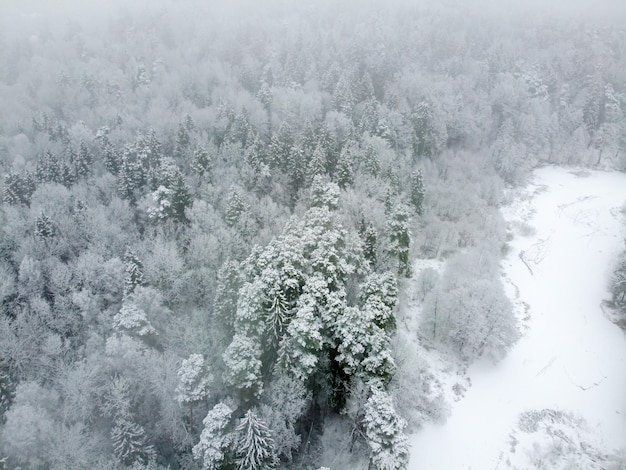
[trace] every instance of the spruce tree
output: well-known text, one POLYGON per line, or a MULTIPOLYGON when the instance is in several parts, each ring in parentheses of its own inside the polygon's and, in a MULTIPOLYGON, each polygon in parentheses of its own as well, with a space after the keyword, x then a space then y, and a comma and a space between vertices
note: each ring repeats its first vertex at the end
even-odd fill
POLYGON ((238 465, 238 470, 267 470, 275 468, 276 462, 273 446, 273 440, 269 429, 264 421, 258 417, 256 412, 251 408, 241 419, 236 429, 237 437, 236 445, 238 453, 236 461, 238 465))
POLYGON ((156 457, 156 453, 153 446, 147 443, 145 432, 143 427, 124 416, 117 416, 111 430, 111 440, 115 457, 123 464, 129 466, 137 463, 141 463, 145 464, 156 457))
POLYGON ((213 375, 209 372, 203 356, 200 354, 191 354, 188 359, 184 359, 178 372, 179 383, 176 389, 176 400, 181 404, 189 404, 189 421, 191 434, 193 434, 194 425, 193 404, 206 398, 209 392, 209 386, 213 379, 213 375))
POLYGON ((232 187, 229 195, 227 200, 227 204, 225 212, 225 220, 228 225, 232 227, 236 225, 239 221, 243 213, 247 211, 248 207, 247 203, 245 202, 244 197, 241 193, 240 188, 232 187))
POLYGON ((344 189, 349 186, 351 186, 354 180, 354 173, 352 157, 352 146, 348 143, 342 150, 339 157, 335 171, 335 178, 340 188, 344 189))
POLYGON ((45 213, 41 212, 36 221, 36 225, 35 230, 36 235, 44 239, 48 239, 53 237, 55 231, 52 223, 45 213))
POLYGON ((213 163, 212 156, 206 148, 202 147, 199 147, 195 150, 192 165, 192 169, 201 176, 206 176, 209 180, 212 174, 213 168, 213 163))
POLYGON ((199 442, 193 448, 193 454, 194 458, 202 462, 202 467, 207 470, 218 470, 227 468, 232 461, 232 450, 235 440, 235 435, 232 431, 231 422, 231 416, 235 409, 235 405, 229 401, 224 401, 215 405, 207 414, 203 422, 203 429, 201 433, 199 442))
POLYGON ((232 329, 238 302, 238 294, 242 284, 242 279, 239 264, 233 261, 226 261, 217 273, 217 284, 213 306, 213 314, 218 321, 220 325, 224 325, 229 332, 232 329))
POLYGON ((411 176, 410 197, 410 201, 414 208, 417 215, 422 215, 423 211, 423 204, 425 192, 421 170, 417 169, 411 176))
POLYGON ((378 470, 401 470, 406 468, 409 458, 409 449, 407 439, 403 431, 407 423, 395 412, 392 400, 388 393, 374 381, 371 385, 371 393, 365 405, 364 422, 366 440, 371 450, 370 461, 370 468, 378 470))
POLYGON ((79 150, 74 161, 74 171, 78 178, 87 177, 92 171, 93 157, 85 142, 81 140, 79 146, 79 150))
POLYGON ((363 243, 364 241, 363 252, 364 256, 369 263, 372 268, 375 268, 377 264, 377 253, 378 233, 376 229, 371 222, 369 223, 363 235, 363 243))
POLYGON ((372 145, 368 145, 365 151, 364 161, 363 164, 365 172, 373 176, 378 176, 380 169, 380 165, 378 156, 375 150, 372 145))
POLYGON ((32 195, 36 189, 36 184, 34 176, 29 171, 21 174, 12 169, 4 176, 3 202, 7 204, 14 205, 22 204, 28 206, 29 206, 32 195))
POLYGON ((49 151, 47 151, 39 157, 36 167, 35 176, 39 183, 47 183, 51 182, 56 183, 62 183, 62 175, 59 160, 49 151))
POLYGON ((409 225, 409 212, 403 204, 396 208, 387 224, 390 248, 389 248, 391 255, 397 258, 398 274, 410 277, 411 273, 409 257, 409 250, 411 239, 409 225))
POLYGON ((191 137, 188 129, 183 123, 179 124, 176 136, 176 148, 175 152, 177 157, 181 157, 184 155, 191 144, 191 137))
POLYGON ((119 172, 121 165, 121 157, 118 152, 113 146, 110 142, 109 142, 104 145, 102 150, 105 168, 112 174, 117 176, 119 172))
POLYGON ((273 99, 271 90, 269 86, 264 79, 256 95, 257 98, 262 104, 268 113, 269 112, 273 99))
POLYGON ((125 254, 124 259, 126 276, 124 282, 124 298, 126 298, 133 293, 136 287, 144 285, 144 276, 143 265, 135 253, 129 247, 125 254))

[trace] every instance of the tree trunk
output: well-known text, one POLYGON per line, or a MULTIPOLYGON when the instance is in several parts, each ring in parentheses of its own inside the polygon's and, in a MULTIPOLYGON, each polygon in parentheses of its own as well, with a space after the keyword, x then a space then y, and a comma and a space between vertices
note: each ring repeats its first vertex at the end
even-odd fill
POLYGON ((190 409, 190 434, 193 435, 194 433, 193 413, 193 404, 191 401, 189 405, 190 409))

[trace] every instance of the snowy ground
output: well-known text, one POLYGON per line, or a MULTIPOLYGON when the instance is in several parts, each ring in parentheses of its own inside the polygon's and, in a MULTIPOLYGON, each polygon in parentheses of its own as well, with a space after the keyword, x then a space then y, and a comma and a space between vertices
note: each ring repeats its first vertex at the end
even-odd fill
POLYGON ((601 301, 608 298, 608 282, 617 254, 625 247, 621 208, 626 200, 626 175, 617 173, 576 171, 550 167, 537 170, 533 181, 503 212, 514 237, 508 254, 502 262, 504 282, 518 312, 524 336, 506 358, 496 365, 487 362, 476 364, 467 371, 471 384, 462 400, 452 404, 452 414, 445 424, 428 424, 411 438, 411 469, 560 468, 567 460, 576 468, 604 468, 606 456, 618 448, 626 447, 626 335, 603 315, 601 301))

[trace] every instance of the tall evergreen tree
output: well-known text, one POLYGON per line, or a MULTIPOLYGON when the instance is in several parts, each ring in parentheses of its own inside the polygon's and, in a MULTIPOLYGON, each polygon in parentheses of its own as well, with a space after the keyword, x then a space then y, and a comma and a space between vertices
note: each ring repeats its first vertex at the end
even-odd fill
POLYGON ((147 463, 156 457, 156 453, 153 446, 147 443, 147 441, 144 428, 125 417, 117 417, 114 422, 111 432, 111 440, 115 457, 124 465, 129 466, 138 463, 147 463))
POLYGON ((335 179, 340 188, 344 189, 352 184, 354 180, 354 172, 352 156, 353 149, 355 145, 353 142, 348 142, 343 148, 340 154, 335 171, 335 179))
POLYGON ((267 470, 275 468, 276 462, 276 458, 274 454, 273 441, 270 431, 266 424, 257 414, 253 409, 249 409, 241 419, 236 429, 237 437, 236 446, 238 455, 236 461, 238 466, 238 470, 267 470))
POLYGON ((212 175, 213 169, 213 159, 212 155, 206 148, 202 147, 198 147, 194 152, 193 162, 191 166, 193 170, 202 176, 206 176, 210 180, 212 175))
POLYGON ((363 235, 363 241, 364 245, 363 250, 364 256, 368 261, 371 267, 375 268, 377 264, 377 255, 378 237, 378 233, 376 229, 371 222, 369 223, 363 235))
POLYGON ((193 405, 198 402, 206 398, 209 392, 209 387, 213 379, 213 375, 209 372, 203 356, 200 354, 191 354, 188 358, 183 360, 180 368, 178 372, 179 383, 176 389, 176 399, 180 404, 189 404, 189 426, 191 434, 193 434, 194 424, 193 405))
POLYGON ((55 232, 53 224, 44 212, 41 212, 36 221, 35 227, 35 231, 36 235, 44 239, 48 239, 53 237, 55 232))
POLYGON ((409 458, 409 449, 407 439, 403 432, 406 423, 395 411, 391 397, 379 386, 374 383, 371 387, 371 394, 366 403, 364 417, 365 433, 366 439, 371 451, 370 460, 370 468, 378 470, 401 470, 406 468, 409 458))
POLYGON ((410 196, 410 201, 414 208, 417 215, 422 215, 423 211, 423 204, 425 193, 424 185, 421 170, 419 169, 412 173, 411 177, 410 196))
POLYGON ((40 183, 46 183, 50 182, 55 183, 62 183, 62 176, 60 164, 58 158, 49 151, 47 151, 38 158, 35 174, 36 179, 40 183))
POLYGON ((144 277, 144 272, 143 265, 134 251, 128 248, 124 256, 125 271, 126 275, 124 281, 124 297, 126 298, 131 294, 132 294, 137 286, 142 286, 145 284, 144 277))
POLYGON ((213 306, 213 314, 219 322, 220 325, 224 325, 229 332, 233 328, 238 301, 238 294, 242 284, 242 277, 238 263, 233 261, 226 261, 219 270, 217 276, 217 284, 213 306))
POLYGON ((5 204, 16 205, 21 204, 29 206, 32 195, 36 189, 36 184, 35 177, 29 172, 19 173, 12 168, 4 178, 3 201, 5 204))
POLYGON ((153 197, 156 207, 150 210, 150 215, 155 218, 161 220, 171 220, 184 223, 188 222, 185 210, 191 206, 191 194, 182 174, 173 160, 169 159, 163 159, 158 169, 153 176, 153 186, 157 187, 153 193, 153 197))
POLYGON ((93 157, 90 151, 85 142, 81 140, 79 146, 79 150, 77 154, 73 163, 75 173, 79 179, 80 178, 88 176, 92 172, 93 157))
POLYGON ((215 405, 207 414, 203 422, 203 429, 201 433, 199 442, 193 448, 193 454, 194 458, 201 461, 203 469, 210 470, 218 470, 226 468, 232 463, 233 458, 232 453, 236 435, 232 432, 231 417, 235 409, 234 404, 229 401, 224 401, 215 405))
POLYGON ((399 205, 392 214, 387 224, 387 229, 390 243, 390 252, 397 260, 398 274, 410 277, 411 273, 409 255, 409 251, 411 239, 409 225, 409 212, 404 205, 399 205))
POLYGON ((226 222, 229 226, 233 226, 237 224, 243 215, 248 209, 248 205, 245 201, 240 189, 236 187, 232 187, 226 203, 225 218, 226 222))

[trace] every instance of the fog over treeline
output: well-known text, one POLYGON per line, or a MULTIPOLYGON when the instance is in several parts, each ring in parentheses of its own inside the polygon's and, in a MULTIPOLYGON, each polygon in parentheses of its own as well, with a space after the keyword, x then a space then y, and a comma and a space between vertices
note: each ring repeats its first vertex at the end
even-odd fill
MULTIPOLYGON (((506 250, 507 230, 499 211, 509 190, 524 184, 537 165, 558 164, 618 170, 626 169, 626 8, 621 1, 576 2, 414 1, 166 1, 102 2, 6 0, 0 10, 0 468, 179 469, 343 468, 402 469, 410 458, 406 435, 428 422, 445 420, 449 410, 446 395, 424 351, 437 352, 446 368, 462 374, 479 358, 502 359, 520 336, 518 320, 500 282, 499 260, 506 250)), ((620 466, 620 460, 607 449, 604 460, 620 466)))

